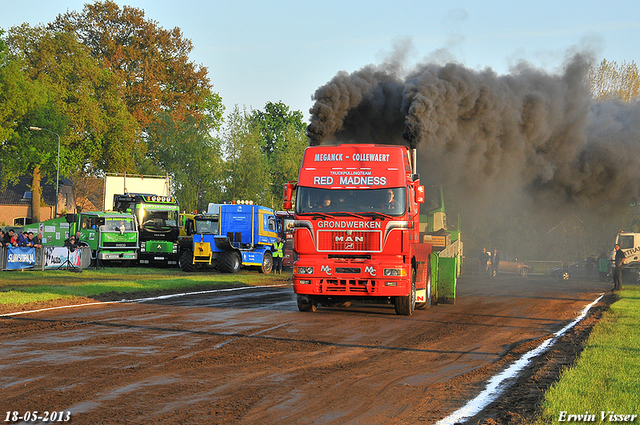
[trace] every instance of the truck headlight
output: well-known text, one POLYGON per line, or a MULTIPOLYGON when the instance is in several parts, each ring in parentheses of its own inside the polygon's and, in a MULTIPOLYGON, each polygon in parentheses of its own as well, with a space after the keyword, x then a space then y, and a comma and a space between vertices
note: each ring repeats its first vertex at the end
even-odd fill
POLYGON ((406 270, 402 268, 389 268, 383 270, 383 275, 386 276, 406 276, 406 270))
POLYGON ((312 267, 294 267, 293 272, 295 274, 313 274, 314 272, 314 268, 312 267))

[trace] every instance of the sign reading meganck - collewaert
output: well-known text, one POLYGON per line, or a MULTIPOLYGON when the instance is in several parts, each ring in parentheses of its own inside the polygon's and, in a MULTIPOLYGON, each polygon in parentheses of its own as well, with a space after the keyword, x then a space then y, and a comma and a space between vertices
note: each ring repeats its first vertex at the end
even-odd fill
POLYGON ((404 151, 400 150, 393 153, 374 145, 364 145, 355 147, 349 152, 334 153, 332 146, 320 147, 321 151, 315 151, 312 157, 303 159, 303 171, 300 175, 299 181, 300 185, 330 188, 365 188, 398 187, 404 184, 404 178, 398 175, 398 170, 404 170, 405 164, 404 151))

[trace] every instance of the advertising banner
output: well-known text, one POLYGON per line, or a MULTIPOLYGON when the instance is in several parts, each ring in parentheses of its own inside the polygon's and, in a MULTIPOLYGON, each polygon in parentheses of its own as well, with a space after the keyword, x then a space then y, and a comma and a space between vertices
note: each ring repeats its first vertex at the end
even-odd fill
POLYGON ((81 268, 81 250, 77 249, 72 252, 65 247, 43 246, 44 251, 45 269, 56 269, 67 266, 81 268))
POLYGON ((35 248, 29 247, 14 247, 12 246, 7 248, 7 262, 6 269, 11 270, 31 268, 36 264, 36 257, 35 248))

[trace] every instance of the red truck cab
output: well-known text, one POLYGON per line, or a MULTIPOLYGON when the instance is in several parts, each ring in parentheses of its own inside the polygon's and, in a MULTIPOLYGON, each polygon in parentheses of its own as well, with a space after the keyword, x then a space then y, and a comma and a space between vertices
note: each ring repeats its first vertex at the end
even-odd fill
POLYGON ((424 202, 424 188, 413 170, 411 158, 407 147, 364 144, 345 144, 333 146, 314 146, 306 148, 297 184, 289 183, 285 188, 285 209, 292 206, 295 189, 295 218, 293 236, 293 248, 297 255, 293 270, 293 287, 300 311, 315 311, 318 304, 329 306, 351 301, 393 303, 397 314, 410 315, 416 307, 426 307, 431 303, 429 260, 431 245, 420 243, 420 203, 424 202))

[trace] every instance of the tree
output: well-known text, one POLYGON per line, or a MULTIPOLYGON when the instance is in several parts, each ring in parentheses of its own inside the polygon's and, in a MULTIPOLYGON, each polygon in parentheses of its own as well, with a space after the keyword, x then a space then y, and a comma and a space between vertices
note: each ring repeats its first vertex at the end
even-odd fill
POLYGON ((628 63, 624 62, 619 65, 614 61, 608 61, 605 58, 601 63, 590 68, 588 74, 588 78, 592 94, 597 99, 601 100, 614 99, 626 102, 630 102, 638 99, 640 95, 640 76, 637 66, 635 62, 628 63))
POLYGON ((290 111, 288 106, 281 102, 275 103, 267 102, 264 111, 257 110, 252 112, 250 119, 251 123, 260 133, 262 150, 266 156, 272 180, 271 192, 275 203, 281 205, 283 197, 283 187, 286 182, 297 179, 304 149, 308 146, 306 134, 306 124, 302 121, 303 117, 301 111, 290 111))
POLYGON ((71 33, 53 33, 42 27, 31 27, 25 24, 11 29, 6 38, 12 57, 21 63, 24 76, 37 90, 36 102, 31 105, 29 111, 16 120, 18 130, 16 134, 4 148, 15 150, 20 165, 9 168, 14 179, 25 174, 32 174, 32 188, 34 203, 31 219, 38 220, 40 174, 44 173, 50 180, 58 173, 58 141, 55 137, 51 146, 52 134, 45 133, 34 134, 27 129, 32 126, 44 128, 60 137, 59 171, 61 176, 67 176, 74 170, 133 171, 135 154, 144 148, 137 139, 138 125, 127 110, 121 98, 119 88, 110 71, 100 67, 98 62, 90 56, 87 48, 77 42, 71 33))
POLYGON ((157 120, 160 112, 169 113, 174 121, 180 121, 190 116, 200 120, 204 112, 199 108, 204 100, 210 93, 211 86, 207 74, 207 69, 190 62, 188 57, 193 47, 191 41, 184 38, 179 28, 168 30, 159 27, 157 22, 146 19, 143 10, 127 6, 121 8, 113 1, 107 0, 85 5, 82 13, 69 12, 59 16, 50 26, 53 31, 62 32, 72 31, 80 42, 89 49, 92 56, 101 61, 104 67, 111 70, 123 91, 122 95, 128 109, 141 126, 146 129, 150 124, 157 120))
POLYGON ((30 81, 23 73, 24 62, 11 56, 4 40, 0 39, 0 186, 4 187, 11 182, 16 182, 22 175, 32 175, 31 189, 32 193, 32 219, 40 221, 40 211, 41 195, 40 182, 43 169, 51 169, 54 163, 53 158, 57 158, 57 140, 52 141, 51 137, 45 138, 32 137, 28 132, 26 123, 33 119, 44 116, 48 117, 50 123, 59 125, 62 121, 52 106, 47 92, 43 85, 36 81, 30 81))
POLYGON ((267 159, 262 151, 262 141, 261 136, 257 128, 251 124, 251 119, 247 111, 241 111, 236 104, 233 111, 229 116, 221 134, 221 139, 225 161, 225 191, 222 201, 251 200, 261 205, 274 207, 274 201, 271 191, 271 177, 267 159))
POLYGON ((222 150, 219 140, 211 136, 211 131, 221 128, 223 107, 220 97, 215 94, 206 99, 202 108, 206 111, 205 118, 198 122, 193 118, 189 118, 185 121, 174 121, 169 114, 162 115, 159 123, 155 124, 152 132, 155 136, 149 142, 149 156, 172 176, 175 194, 181 205, 182 209, 188 211, 205 209, 209 202, 214 202, 222 198, 223 162, 221 158, 222 150))

